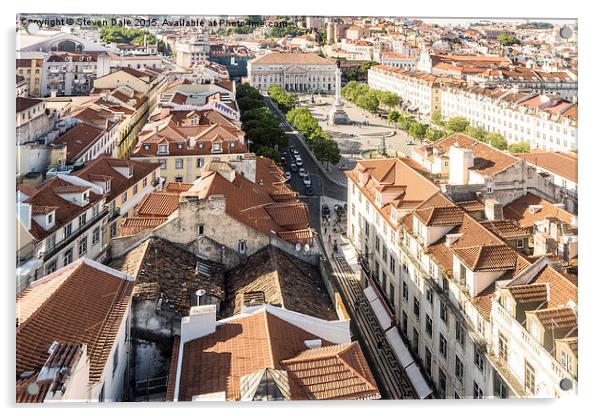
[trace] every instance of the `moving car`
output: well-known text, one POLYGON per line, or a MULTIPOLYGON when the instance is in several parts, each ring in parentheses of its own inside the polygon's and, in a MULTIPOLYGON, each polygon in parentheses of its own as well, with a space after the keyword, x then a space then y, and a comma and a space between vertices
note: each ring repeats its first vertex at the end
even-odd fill
POLYGON ((298 166, 295 164, 291 164, 290 168, 292 172, 297 172, 298 170, 298 166))
POLYGON ((286 171, 285 174, 286 182, 290 181, 292 176, 291 173, 292 172, 286 171))
POLYGON ((307 186, 311 185, 311 179, 309 175, 305 175, 303 178, 303 183, 307 186))
POLYGON ((286 158, 283 156, 281 156, 280 161, 282 166, 286 166, 286 158))
POLYGON ((295 158, 299 156, 299 153, 297 149, 293 147, 291 150, 295 158))
POLYGON ((299 171, 299 176, 303 178, 306 174, 305 170, 304 168, 300 168, 299 171))
POLYGON ((305 193, 307 196, 311 196, 314 195, 314 191, 312 187, 313 186, 306 186, 305 189, 305 193))

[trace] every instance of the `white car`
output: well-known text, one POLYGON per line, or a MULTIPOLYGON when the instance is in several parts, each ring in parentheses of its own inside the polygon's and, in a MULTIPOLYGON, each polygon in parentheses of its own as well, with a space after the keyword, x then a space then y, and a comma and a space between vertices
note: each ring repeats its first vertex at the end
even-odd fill
POLYGON ((303 178, 303 176, 304 178, 306 174, 304 168, 300 168, 299 171, 299 176, 303 178))
POLYGON ((286 173, 285 171, 285 174, 286 182, 290 181, 291 177, 292 177, 291 173, 287 171, 286 173))
POLYGON ((306 186, 310 186, 311 184, 311 179, 309 175, 305 175, 303 178, 303 182, 306 186))
POLYGON ((297 149, 293 149, 292 152, 295 157, 298 157, 299 155, 299 153, 297 149))
POLYGON ((303 166, 303 162, 301 158, 300 157, 296 157, 295 161, 298 167, 299 166, 303 166))

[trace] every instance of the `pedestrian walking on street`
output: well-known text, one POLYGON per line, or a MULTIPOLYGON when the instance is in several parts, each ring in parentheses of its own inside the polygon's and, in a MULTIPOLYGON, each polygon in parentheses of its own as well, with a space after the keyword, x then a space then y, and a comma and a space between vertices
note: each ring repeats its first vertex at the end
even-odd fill
POLYGON ((331 245, 332 243, 331 239, 331 235, 328 235, 328 244, 331 245))

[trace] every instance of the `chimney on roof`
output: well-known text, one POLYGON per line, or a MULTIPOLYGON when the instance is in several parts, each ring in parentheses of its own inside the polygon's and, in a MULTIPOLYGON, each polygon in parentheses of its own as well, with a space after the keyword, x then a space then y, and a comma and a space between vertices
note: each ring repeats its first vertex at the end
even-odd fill
POLYGON ((451 233, 446 235, 446 239, 445 243, 447 247, 452 247, 450 246, 459 239, 464 234, 460 233, 451 233))
POLYGON ((469 169, 473 167, 474 163, 474 153, 472 149, 464 148, 460 147, 457 141, 449 150, 449 184, 454 185, 467 185, 469 182, 469 169))
POLYGON ((501 204, 498 200, 492 199, 486 199, 484 204, 485 206, 485 214, 486 218, 490 221, 497 221, 503 219, 503 208, 501 204))
POLYGON ((182 344, 194 339, 200 338, 215 332, 216 328, 216 304, 209 305, 195 306, 190 309, 190 315, 182 318, 181 325, 181 339, 182 344))

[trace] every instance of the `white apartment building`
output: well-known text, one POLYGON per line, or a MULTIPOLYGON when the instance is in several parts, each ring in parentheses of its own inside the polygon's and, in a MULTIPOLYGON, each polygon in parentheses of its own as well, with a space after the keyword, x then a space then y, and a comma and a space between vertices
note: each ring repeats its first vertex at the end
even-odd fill
POLYGON ((381 65, 375 65, 368 70, 368 84, 370 88, 392 92, 400 96, 404 107, 410 111, 414 111, 424 114, 430 114, 436 111, 441 111, 441 105, 440 90, 443 84, 450 83, 457 83, 457 80, 452 80, 435 76, 431 74, 381 65))
POLYGON ((210 52, 210 43, 207 35, 198 35, 191 38, 178 40, 176 44, 176 64, 185 68, 190 68, 200 62, 206 61, 208 59, 210 52))
POLYGON ((477 87, 468 88, 444 88, 441 92, 441 112, 444 118, 449 118, 458 116, 465 117, 472 125, 481 127, 490 132, 496 132, 502 135, 510 144, 518 142, 528 142, 532 149, 539 149, 551 151, 566 151, 577 149, 577 105, 558 98, 550 97, 544 95, 519 93, 513 90, 493 89, 477 87))
MULTIPOLYGON (((99 259, 104 255, 110 241, 105 238, 105 227, 108 221, 108 210, 105 206, 105 189, 95 184, 73 176, 60 174, 35 188, 24 185, 19 186, 16 197, 17 207, 17 217, 23 228, 34 238, 31 257, 17 259, 17 291, 20 291, 42 276, 52 273, 80 258, 99 259)), ((17 234, 17 239, 22 238, 17 234)))
POLYGON ((265 92, 273 84, 278 85, 287 91, 300 92, 322 92, 327 93, 335 91, 336 72, 337 67, 334 61, 309 53, 287 53, 273 52, 248 61, 248 78, 250 85, 265 92))
POLYGON ((415 70, 416 67, 417 57, 414 53, 404 54, 396 52, 385 51, 381 53, 381 64, 387 66, 395 68, 400 68, 410 70, 415 70))
POLYGON ((559 308, 570 318, 571 298, 555 292, 558 285, 574 290, 576 304, 576 286, 549 267, 530 263, 441 193, 438 188, 399 159, 361 160, 354 170, 348 173, 348 235, 361 259, 364 279, 370 279, 386 298, 408 345, 437 389, 439 397, 454 398, 517 397, 556 397, 576 392, 576 381, 571 372, 576 368, 575 338, 576 320, 569 319, 569 328, 557 337, 552 336, 547 315, 559 308), (495 305, 504 287, 514 291, 541 290, 542 285, 548 287, 546 303, 528 304, 528 315, 533 315, 533 332, 526 332, 518 314, 510 318, 495 305), (513 337, 508 347, 496 347, 500 332, 513 337), (550 342, 559 344, 558 359, 549 352, 550 342), (569 379, 570 388, 565 391, 559 387, 560 379, 569 379), (505 365, 502 358, 512 355, 505 365), (540 355, 535 359, 529 349, 540 355))

